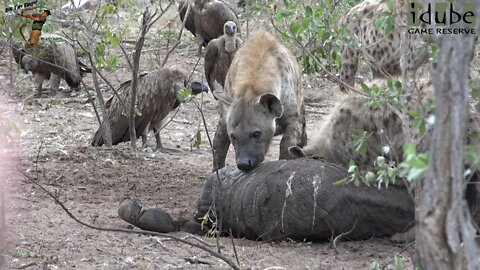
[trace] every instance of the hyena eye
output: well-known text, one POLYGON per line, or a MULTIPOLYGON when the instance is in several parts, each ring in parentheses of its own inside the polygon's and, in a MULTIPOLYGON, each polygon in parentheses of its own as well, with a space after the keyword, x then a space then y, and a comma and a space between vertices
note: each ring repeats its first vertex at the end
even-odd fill
POLYGON ((260 131, 256 131, 252 133, 252 138, 259 139, 261 136, 261 132, 260 131))

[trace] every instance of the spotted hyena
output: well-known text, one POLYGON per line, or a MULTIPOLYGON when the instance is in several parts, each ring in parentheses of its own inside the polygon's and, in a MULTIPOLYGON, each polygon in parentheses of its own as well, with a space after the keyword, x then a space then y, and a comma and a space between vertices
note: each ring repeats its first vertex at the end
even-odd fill
MULTIPOLYGON (((409 85, 409 89, 414 90, 412 96, 406 100, 406 111, 415 110, 425 117, 426 123, 426 130, 425 134, 420 134, 417 128, 411 127, 409 117, 388 103, 381 102, 376 106, 371 106, 371 98, 363 96, 353 92, 349 92, 339 100, 313 137, 303 149, 292 146, 289 150, 294 157, 317 156, 327 161, 345 166, 352 160, 362 168, 371 169, 378 156, 383 156, 392 161, 401 162, 403 158, 403 144, 408 143, 416 143, 419 153, 428 150, 432 133, 433 115, 434 109, 424 105, 434 100, 433 89, 430 81, 421 79, 414 85, 409 85), (353 130, 366 131, 365 141, 367 145, 366 155, 360 155, 351 143, 359 138, 353 130)), ((475 139, 477 134, 480 134, 480 116, 472 104, 469 109, 469 120, 467 134, 469 144, 478 143, 475 139)), ((375 84, 382 88, 386 88, 385 81, 375 80, 370 85, 375 84)))
MULTIPOLYGON (((345 16, 343 22, 346 28, 353 38, 350 42, 346 42, 342 49, 342 63, 340 73, 340 79, 349 85, 354 86, 354 80, 358 65, 358 61, 361 56, 371 68, 373 74, 373 78, 379 78, 391 76, 400 76, 405 70, 410 71, 414 71, 427 62, 429 57, 428 48, 422 39, 421 35, 406 33, 407 28, 400 26, 406 22, 406 7, 403 1, 394 0, 396 13, 397 14, 395 24, 391 33, 385 36, 385 26, 376 30, 375 23, 380 14, 384 12, 390 12, 387 6, 387 0, 367 0, 352 8, 345 16), (401 51, 404 45, 406 49, 406 55, 401 51), (405 60, 401 59, 406 56, 405 60), (406 64, 406 68, 402 66, 406 64)), ((342 85, 340 90, 345 91, 345 89, 342 85)))
POLYGON ((289 159, 288 147, 297 145, 301 146, 306 143, 304 108, 300 69, 296 60, 292 53, 271 34, 262 30, 252 35, 237 52, 226 76, 224 91, 215 91, 214 93, 221 105, 221 113, 214 139, 215 163, 214 168, 223 168, 230 143, 234 146, 237 167, 242 170, 252 170, 264 160, 273 136, 283 134, 280 146, 280 159, 289 159))

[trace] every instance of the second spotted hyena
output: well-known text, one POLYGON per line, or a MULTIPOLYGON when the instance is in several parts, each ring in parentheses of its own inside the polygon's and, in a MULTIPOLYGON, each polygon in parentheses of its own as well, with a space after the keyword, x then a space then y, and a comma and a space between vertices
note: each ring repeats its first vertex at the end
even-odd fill
MULTIPOLYGON (((293 157, 318 156, 329 162, 348 166, 350 159, 362 168, 371 169, 378 156, 383 156, 392 161, 401 162, 403 158, 403 144, 408 143, 416 143, 419 153, 428 150, 432 133, 432 125, 427 123, 426 134, 419 134, 418 129, 409 126, 409 118, 391 105, 381 102, 375 107, 370 106, 371 98, 360 95, 350 91, 348 94, 341 98, 322 124, 311 141, 303 149, 293 146, 289 150, 293 157), (353 130, 366 131, 365 141, 368 147, 364 156, 360 155, 350 143, 357 139, 353 130)), ((423 105, 433 101, 433 88, 428 80, 420 80, 416 86, 412 85, 408 88, 415 90, 413 96, 405 101, 407 111, 414 110, 430 119, 435 119, 428 116, 433 114, 433 109, 423 105)), ((467 134, 467 143, 472 144, 478 143, 477 135, 480 134, 480 116, 472 104, 469 109, 469 114, 467 134)), ((376 80, 374 83, 385 89, 386 85, 376 80)))
MULTIPOLYGON (((406 23, 406 10, 405 1, 396 0, 394 1, 397 14, 395 23, 391 32, 385 36, 385 26, 377 29, 375 23, 379 15, 385 12, 390 12, 387 6, 387 0, 365 0, 350 10, 344 17, 343 24, 351 34, 353 38, 352 42, 345 44, 342 49, 342 63, 340 73, 340 79, 350 85, 354 87, 354 78, 357 71, 358 63, 359 58, 363 58, 371 68, 374 78, 382 78, 390 75, 395 76, 399 76, 407 71, 414 71, 427 62, 429 57, 428 46, 423 42, 422 35, 405 33, 403 32, 408 30, 400 25, 406 23), (407 49, 406 53, 401 52, 403 47, 407 49), (402 60, 404 56, 406 59, 402 60)), ((345 88, 341 85, 340 89, 345 92, 345 88)))
POLYGON ((306 142, 305 122, 303 96, 301 85, 301 74, 297 61, 290 51, 271 34, 262 30, 252 35, 237 52, 226 76, 224 91, 215 91, 214 93, 221 105, 221 113, 214 139, 214 168, 223 168, 230 143, 234 145, 237 168, 248 171, 253 169, 263 161, 267 152, 272 139, 276 135, 283 134, 280 146, 280 159, 286 159, 290 158, 288 151, 289 146, 303 146, 306 142))

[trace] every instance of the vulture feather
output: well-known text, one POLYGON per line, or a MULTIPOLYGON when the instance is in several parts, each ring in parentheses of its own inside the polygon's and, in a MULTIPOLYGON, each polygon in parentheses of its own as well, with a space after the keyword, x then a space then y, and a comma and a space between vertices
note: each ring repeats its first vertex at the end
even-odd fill
POLYGON ((243 42, 240 38, 236 36, 237 28, 236 24, 232 21, 227 21, 224 26, 224 35, 211 41, 207 46, 205 55, 204 68, 206 78, 209 86, 213 93, 215 89, 215 81, 223 87, 224 87, 225 78, 231 63, 234 57, 236 52, 241 46, 243 42))
POLYGON ((61 78, 65 80, 69 87, 76 89, 79 87, 82 78, 85 73, 91 73, 91 69, 77 59, 73 46, 66 42, 60 40, 60 42, 40 44, 37 48, 22 48, 21 44, 17 43, 12 46, 12 53, 17 64, 21 65, 26 74, 31 71, 34 76, 35 83, 35 87, 37 91, 36 96, 41 96, 42 92, 42 85, 44 80, 52 79, 52 81, 57 81, 53 87, 52 92, 53 94, 58 89, 59 79, 61 78))
POLYGON ((237 32, 241 32, 237 14, 229 4, 219 0, 195 0, 195 3, 193 7, 194 13, 194 20, 198 49, 198 53, 200 56, 202 46, 206 44, 210 41, 223 35, 224 31, 223 30, 225 23, 232 20, 237 26, 237 32))
POLYGON ((182 23, 185 19, 185 28, 195 36, 196 34, 195 24, 194 19, 194 12, 193 7, 194 3, 193 0, 181 0, 177 3, 179 4, 178 10, 182 23), (190 13, 186 14, 189 6, 190 8, 189 12, 190 13))
MULTIPOLYGON (((142 141, 145 146, 149 127, 154 130, 157 143, 157 148, 163 148, 158 130, 162 127, 162 123, 168 113, 180 105, 181 99, 177 91, 185 87, 187 82, 188 77, 185 72, 177 68, 162 68, 149 73, 144 73, 139 76, 137 92, 137 108, 139 112, 135 118, 135 129, 137 137, 142 136, 142 141)), ((130 95, 131 89, 131 80, 122 83, 117 90, 124 103, 115 95, 110 98, 106 103, 107 110, 111 125, 112 139, 113 145, 123 142, 130 141, 129 126, 130 95)), ((94 136, 92 143, 93 146, 101 146, 105 143, 102 129, 100 127, 94 136)), ((209 87, 195 81, 191 86, 193 94, 197 94, 203 91, 207 92, 209 87)))

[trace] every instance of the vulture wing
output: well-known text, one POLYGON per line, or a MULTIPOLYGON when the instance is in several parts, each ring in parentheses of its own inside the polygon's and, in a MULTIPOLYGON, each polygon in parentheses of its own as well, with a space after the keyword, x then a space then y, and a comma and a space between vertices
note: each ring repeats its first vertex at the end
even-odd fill
POLYGON ((179 4, 179 8, 178 9, 181 21, 183 22, 186 16, 185 28, 189 31, 195 36, 196 36, 196 31, 194 19, 195 15, 193 11, 193 2, 190 0, 181 0, 177 3, 179 4), (190 6, 190 10, 188 14, 186 14, 188 7, 189 6, 190 6))
POLYGON ((52 44, 53 48, 54 58, 54 62, 57 66, 53 69, 53 73, 64 79, 69 86, 73 88, 77 88, 81 82, 81 78, 80 69, 78 64, 77 59, 73 46, 72 46, 66 42, 57 42, 56 44, 52 44))
POLYGON ((219 43, 219 39, 214 39, 208 43, 206 50, 204 64, 204 70, 206 78, 206 79, 211 90, 211 91, 215 91, 213 82, 215 79, 214 71, 215 73, 215 67, 217 63, 219 54, 219 49, 218 47, 219 43))
POLYGON ((240 24, 238 20, 237 15, 233 9, 227 5, 222 1, 211 1, 204 6, 204 11, 196 15, 195 17, 197 30, 207 42, 223 35, 223 28, 224 24, 228 21, 233 21, 237 26, 238 32, 240 32, 240 24))

